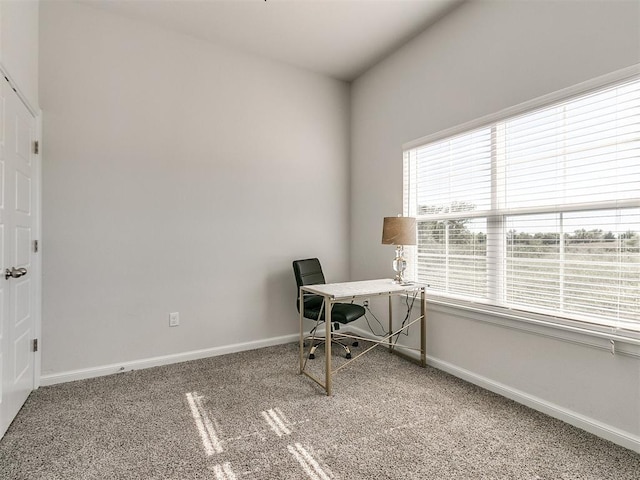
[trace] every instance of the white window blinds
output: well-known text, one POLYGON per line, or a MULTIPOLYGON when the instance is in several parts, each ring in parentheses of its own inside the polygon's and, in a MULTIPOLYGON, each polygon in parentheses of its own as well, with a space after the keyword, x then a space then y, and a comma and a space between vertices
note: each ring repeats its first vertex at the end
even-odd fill
POLYGON ((480 128, 405 150, 405 213, 418 218, 418 244, 415 254, 413 274, 417 280, 427 283, 432 293, 625 328, 640 329, 640 78, 629 80, 486 125, 480 128))

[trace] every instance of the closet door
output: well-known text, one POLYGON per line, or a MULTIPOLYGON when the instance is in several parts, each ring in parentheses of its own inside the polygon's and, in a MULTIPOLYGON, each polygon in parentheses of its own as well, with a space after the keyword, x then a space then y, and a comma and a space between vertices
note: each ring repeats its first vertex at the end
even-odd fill
POLYGON ((36 273, 33 268, 33 235, 36 224, 35 208, 34 143, 36 132, 36 121, 7 82, 2 77, 0 95, 0 193, 0 315, 0 437, 2 436, 34 388, 35 340, 35 319, 36 273))

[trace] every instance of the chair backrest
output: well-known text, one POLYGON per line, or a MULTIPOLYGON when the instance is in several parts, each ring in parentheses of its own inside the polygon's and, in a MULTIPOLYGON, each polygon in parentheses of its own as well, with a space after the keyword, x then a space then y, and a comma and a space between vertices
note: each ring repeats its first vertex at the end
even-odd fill
MULTIPOLYGON (((315 258, 311 258, 309 259, 297 260, 293 261, 293 268, 297 286, 297 295, 296 305, 299 310, 299 298, 300 286, 322 284, 326 283, 324 277, 319 259, 315 258)), ((315 307, 322 302, 322 297, 310 296, 309 298, 305 298, 305 309, 308 307, 315 307)))
POLYGON ((322 284, 326 283, 322 270, 320 262, 317 258, 309 258, 311 259, 297 260, 293 261, 294 274, 296 279, 297 287, 308 285, 322 284))

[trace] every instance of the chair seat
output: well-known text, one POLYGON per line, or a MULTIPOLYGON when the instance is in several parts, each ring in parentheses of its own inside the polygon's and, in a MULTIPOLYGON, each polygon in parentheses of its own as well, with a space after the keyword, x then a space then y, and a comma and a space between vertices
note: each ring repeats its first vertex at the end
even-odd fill
MULTIPOLYGON (((337 322, 342 324, 346 324, 358 319, 365 314, 365 309, 361 305, 344 303, 337 303, 332 305, 331 318, 332 322, 337 322)), ((320 312, 320 306, 312 306, 314 307, 305 306, 305 318, 314 320, 318 320, 318 316, 320 312)), ((324 320, 325 316, 325 312, 323 308, 320 320, 324 320)))

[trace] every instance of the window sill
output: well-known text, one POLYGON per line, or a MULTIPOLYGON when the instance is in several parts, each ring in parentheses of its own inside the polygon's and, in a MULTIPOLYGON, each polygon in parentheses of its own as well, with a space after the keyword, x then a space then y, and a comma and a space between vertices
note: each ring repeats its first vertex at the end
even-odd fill
POLYGON ((427 295, 427 310, 440 312, 449 315, 471 319, 535 334, 608 351, 614 354, 622 354, 640 358, 640 332, 619 329, 585 323, 554 317, 486 305, 427 295))

